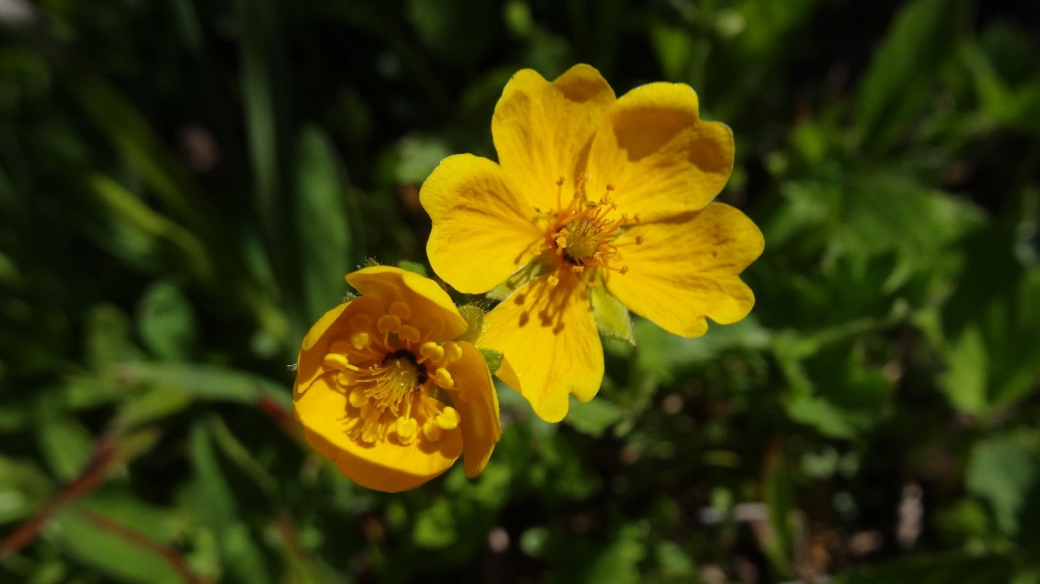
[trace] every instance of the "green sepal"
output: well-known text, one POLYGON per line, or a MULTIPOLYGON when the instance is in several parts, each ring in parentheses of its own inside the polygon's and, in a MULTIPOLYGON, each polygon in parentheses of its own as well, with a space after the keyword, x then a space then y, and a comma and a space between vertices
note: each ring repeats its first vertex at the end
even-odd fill
POLYGON ((599 333, 605 337, 624 341, 634 346, 636 344, 632 328, 632 321, 627 307, 607 291, 605 286, 601 285, 589 289, 593 313, 599 333))
POLYGON ((497 301, 502 301, 507 298, 514 292, 528 282, 540 276, 553 271, 554 266, 547 262, 535 260, 531 262, 513 274, 504 282, 486 293, 487 298, 497 301))
POLYGON ((426 267, 422 264, 415 262, 405 260, 399 262, 398 267, 402 269, 425 277, 429 277, 426 267))
POLYGON ((454 340, 475 343, 482 331, 484 312, 480 307, 472 304, 468 304, 458 308, 459 312, 469 325, 467 330, 454 340))
POLYGON ((487 365, 491 373, 494 374, 501 367, 503 359, 503 354, 499 351, 487 348, 478 348, 487 365))

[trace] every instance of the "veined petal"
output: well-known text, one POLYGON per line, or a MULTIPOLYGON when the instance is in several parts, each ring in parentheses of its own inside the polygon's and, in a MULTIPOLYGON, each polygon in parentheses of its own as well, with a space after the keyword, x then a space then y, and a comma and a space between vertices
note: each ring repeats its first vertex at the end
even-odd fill
POLYGON ((529 248, 538 241, 541 234, 537 224, 537 211, 526 200, 511 189, 500 166, 487 159, 466 154, 451 156, 443 160, 424 183, 420 192, 420 202, 432 219, 433 227, 427 245, 427 253, 434 271, 455 288, 466 293, 482 293, 501 283, 530 259, 529 248))
POLYGON ((732 131, 721 123, 700 121, 698 97, 693 89, 684 84, 652 83, 634 89, 617 100, 606 116, 593 141, 588 162, 589 181, 587 191, 591 197, 598 198, 607 192, 608 184, 612 187, 611 198, 620 211, 633 215, 640 214, 644 222, 702 209, 723 189, 733 169, 734 147, 732 131))
POLYGON ((462 434, 459 428, 446 432, 438 442, 431 442, 420 436, 413 444, 403 445, 390 441, 380 441, 370 444, 350 438, 347 432, 350 418, 346 393, 327 382, 331 376, 322 376, 303 394, 297 394, 294 404, 295 414, 305 429, 305 436, 312 447, 322 455, 335 461, 338 469, 345 476, 365 487, 387 492, 397 492, 413 488, 439 475, 449 468, 462 452, 462 434))
POLYGON ((478 341, 480 345, 499 350, 506 356, 520 386, 515 387, 531 404, 536 414, 546 421, 557 422, 565 416, 569 407, 569 394, 573 392, 582 403, 591 400, 599 390, 604 371, 602 347, 584 284, 570 272, 560 272, 561 276, 555 288, 549 284, 549 275, 538 277, 521 288, 485 316, 485 332, 478 341))
POLYGON ((471 343, 461 341, 462 358, 451 366, 451 373, 455 383, 453 388, 446 392, 452 397, 453 407, 460 413, 464 449, 463 454, 466 473, 471 478, 481 474, 501 436, 501 429, 498 397, 491 375, 485 362, 479 351, 471 343))
POLYGON ((496 106, 492 122, 492 133, 499 160, 509 181, 530 204, 545 210, 557 206, 558 179, 564 178, 564 200, 568 200, 574 191, 577 174, 582 171, 589 144, 606 111, 616 99, 613 91, 597 70, 587 65, 576 65, 550 83, 534 70, 520 70, 507 84, 496 106))
POLYGON ((460 314, 448 294, 432 280, 409 271, 390 266, 373 266, 356 271, 346 276, 347 282, 361 293, 363 298, 378 298, 387 306, 398 300, 410 305, 414 316, 408 323, 423 330, 440 331, 431 334, 429 340, 442 341, 454 338, 468 329, 468 324, 460 314))
POLYGON ((643 236, 642 244, 625 246, 623 263, 630 268, 626 274, 611 274, 607 281, 608 290, 633 311, 649 319, 670 332, 687 337, 699 336, 707 331, 706 316, 721 324, 731 324, 744 318, 754 305, 754 294, 737 275, 763 252, 764 238, 757 226, 738 209, 721 203, 712 203, 700 211, 657 222, 640 224, 634 227, 618 242, 623 245, 638 236, 643 236))

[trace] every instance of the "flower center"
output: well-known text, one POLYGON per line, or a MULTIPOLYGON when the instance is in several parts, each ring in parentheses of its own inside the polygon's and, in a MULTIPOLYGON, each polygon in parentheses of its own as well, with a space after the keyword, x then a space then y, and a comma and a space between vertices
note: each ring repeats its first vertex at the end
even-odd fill
MULTIPOLYGON (((624 212, 619 216, 613 213, 618 206, 610 200, 614 186, 608 184, 605 192, 599 200, 590 200, 584 191, 588 176, 582 175, 576 183, 574 193, 565 206, 563 199, 563 189, 566 179, 560 178, 556 183, 558 188, 557 209, 543 214, 546 221, 546 233, 544 241, 534 245, 531 250, 536 255, 550 250, 558 260, 556 270, 569 269, 580 277, 588 286, 598 286, 592 272, 597 268, 614 271, 624 275, 629 268, 621 264, 622 256, 620 249, 627 245, 640 245, 644 241, 642 236, 635 237, 632 241, 618 244, 618 240, 629 226, 640 221, 638 214, 630 219, 624 212)), ((553 287, 559 280, 558 274, 553 274, 548 280, 553 287)))
POLYGON ((442 344, 425 340, 431 331, 422 332, 408 323, 412 313, 410 305, 396 300, 383 315, 358 311, 349 317, 349 335, 332 343, 323 361, 336 383, 347 396, 347 433, 351 438, 369 443, 394 439, 401 444, 411 444, 421 435, 431 442, 440 441, 444 432, 454 430, 462 420, 458 411, 441 401, 442 391, 454 388, 454 381, 448 368, 462 357, 462 347, 451 341, 442 344))

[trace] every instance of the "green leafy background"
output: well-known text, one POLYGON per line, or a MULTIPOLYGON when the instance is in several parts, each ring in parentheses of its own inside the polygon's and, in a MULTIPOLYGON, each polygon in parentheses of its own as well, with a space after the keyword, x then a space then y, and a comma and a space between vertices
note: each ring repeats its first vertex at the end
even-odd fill
POLYGON ((636 0, 312 0, 6 0, 0 14, 0 581, 58 583, 645 582, 1040 583, 1040 242, 1040 21, 1033 1, 636 0), (485 473, 471 481, 459 467, 416 491, 390 496, 356 487, 303 444, 290 411, 291 364, 307 327, 348 292, 342 276, 372 256, 383 263, 422 262, 430 222, 418 204, 418 186, 442 157, 459 151, 491 156, 490 114, 506 80, 525 66, 551 79, 579 61, 599 67, 619 94, 651 80, 686 82, 698 90, 704 118, 727 122, 736 135, 736 169, 720 199, 744 210, 766 233, 766 252, 745 274, 758 299, 749 319, 681 340, 636 317, 633 345, 607 340, 607 376, 599 396, 556 426, 540 422, 518 395, 501 387, 504 435, 485 473))

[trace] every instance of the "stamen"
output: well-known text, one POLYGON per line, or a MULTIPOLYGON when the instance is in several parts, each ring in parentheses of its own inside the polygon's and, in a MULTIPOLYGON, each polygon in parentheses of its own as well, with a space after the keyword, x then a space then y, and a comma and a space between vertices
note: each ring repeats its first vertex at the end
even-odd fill
POLYGON ((443 436, 443 429, 432 419, 428 419, 423 425, 422 429, 425 436, 430 442, 438 442, 443 436))
POLYGON ((354 348, 358 350, 362 350, 370 345, 372 341, 371 337, 367 332, 361 331, 355 331, 350 335, 350 340, 354 348))
POLYGON ((414 327, 407 325, 402 325, 397 333, 400 338, 405 340, 411 344, 418 343, 420 338, 420 332, 414 327))
POLYGON ((439 361, 444 355, 444 348, 436 343, 434 342, 425 342, 420 348, 420 354, 422 358, 420 362, 427 360, 433 361, 435 363, 439 361))
POLYGON ((437 425, 442 429, 448 431, 455 429, 461 421, 461 417, 458 412, 453 407, 447 406, 435 419, 437 425))
POLYGON ((417 421, 413 418, 408 418, 400 417, 396 420, 395 427, 395 431, 403 445, 411 444, 415 440, 417 432, 417 421))
POLYGON ((411 310, 409 305, 400 301, 393 301, 388 310, 389 314, 397 316, 402 320, 406 320, 410 318, 411 314, 411 310))
POLYGON ((401 326, 401 319, 398 315, 392 314, 387 314, 380 317, 377 324, 377 327, 380 333, 386 334, 390 332, 397 333, 401 326))
POLYGON ((454 385, 454 381, 449 372, 445 368, 441 367, 436 370, 432 377, 433 381, 439 386, 445 389, 451 389, 454 385))

